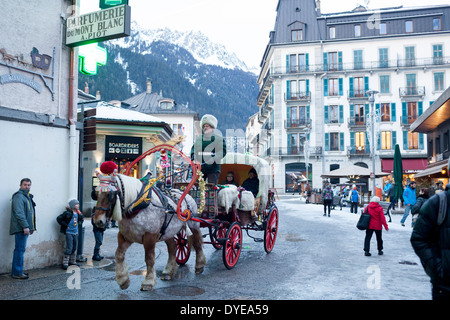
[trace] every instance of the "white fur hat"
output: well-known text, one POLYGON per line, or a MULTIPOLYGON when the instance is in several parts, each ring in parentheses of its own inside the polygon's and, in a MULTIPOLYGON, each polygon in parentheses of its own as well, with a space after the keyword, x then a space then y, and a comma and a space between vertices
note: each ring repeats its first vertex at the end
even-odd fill
POLYGON ((377 196, 375 196, 371 198, 370 202, 374 202, 379 203, 380 202, 380 198, 377 196))
POLYGON ((209 114, 205 114, 201 119, 200 126, 203 130, 203 125, 206 124, 208 124, 215 129, 217 128, 218 120, 213 115, 209 114))

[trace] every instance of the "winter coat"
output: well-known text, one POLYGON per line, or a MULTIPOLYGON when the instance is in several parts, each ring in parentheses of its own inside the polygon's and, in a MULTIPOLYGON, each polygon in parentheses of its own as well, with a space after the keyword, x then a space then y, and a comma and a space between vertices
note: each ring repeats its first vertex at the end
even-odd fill
POLYGON ((416 222, 410 239, 413 249, 420 259, 425 271, 430 278, 433 285, 444 288, 450 292, 450 197, 447 193, 447 209, 446 218, 440 227, 436 224, 439 210, 439 196, 435 195, 424 202, 422 207, 419 212, 419 216, 416 222))
POLYGON ((196 139, 192 147, 191 152, 191 158, 202 163, 201 169, 202 173, 206 176, 210 173, 215 173, 220 172, 220 162, 227 152, 226 147, 225 139, 221 136, 219 130, 214 130, 214 134, 210 135, 203 134, 196 139))
POLYGON ((413 189, 409 186, 407 186, 404 191, 403 194, 404 204, 406 205, 410 204, 409 205, 413 206, 416 202, 416 194, 415 189, 413 189))
POLYGON ((31 231, 36 230, 35 204, 33 200, 33 195, 27 190, 18 189, 20 190, 12 195, 11 215, 10 228, 10 235, 21 232, 27 228, 31 231))
POLYGON ((332 187, 328 187, 323 190, 323 199, 326 200, 332 200, 333 198, 333 192, 331 188, 332 187))
POLYGON ((371 217, 370 222, 368 229, 377 230, 382 230, 383 225, 385 229, 385 230, 389 230, 384 214, 383 208, 381 207, 379 203, 375 202, 370 202, 368 206, 368 213, 369 213, 371 217))
POLYGON ((393 202, 397 201, 397 198, 396 200, 394 195, 395 191, 394 184, 393 186, 392 184, 388 191, 388 197, 389 197, 391 202, 393 202))
POLYGON ((253 194, 255 198, 256 198, 259 191, 259 179, 256 177, 255 177, 252 179, 249 178, 244 181, 241 187, 248 191, 251 191, 253 194))
POLYGON ((355 189, 351 191, 350 201, 353 202, 358 202, 358 198, 359 196, 357 190, 355 190, 355 189))
MULTIPOLYGON (((66 207, 66 210, 56 218, 57 221, 60 226, 60 232, 65 234, 67 229, 70 222, 73 217, 74 212, 70 208, 66 207)), ((78 213, 78 222, 79 226, 81 226, 84 220, 82 213, 78 213)))
POLYGON ((411 209, 411 214, 415 214, 420 212, 419 211, 421 208, 423 204, 427 199, 422 196, 419 196, 417 199, 416 203, 414 205, 411 209))

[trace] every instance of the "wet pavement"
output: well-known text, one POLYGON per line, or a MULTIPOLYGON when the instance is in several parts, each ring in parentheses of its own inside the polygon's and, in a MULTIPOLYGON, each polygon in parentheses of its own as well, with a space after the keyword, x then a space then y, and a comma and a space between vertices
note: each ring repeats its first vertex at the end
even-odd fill
MULTIPOLYGON (((428 300, 432 297, 430 283, 409 243, 411 228, 399 225, 400 215, 394 215, 389 232, 383 231, 384 255, 378 256, 374 247, 371 257, 365 257, 362 249, 365 233, 355 228, 358 215, 349 213, 349 208, 333 210, 330 217, 323 217, 322 205, 306 204, 296 196, 281 196, 278 202, 280 217, 278 236, 272 253, 265 254, 263 243, 254 241, 244 233, 244 242, 238 264, 231 270, 226 269, 222 261, 222 250, 216 250, 209 244, 204 245, 207 264, 203 273, 197 276, 194 269, 195 259, 194 251, 185 266, 180 267, 173 281, 159 280, 168 257, 164 242, 156 245, 156 270, 158 278, 155 288, 150 292, 139 291, 146 272, 143 246, 134 243, 127 252, 126 258, 130 275, 130 287, 121 291, 115 280, 115 266, 114 255, 117 243, 117 228, 106 229, 101 254, 105 257, 101 262, 91 261, 94 239, 89 219, 85 220, 85 239, 84 254, 89 260, 73 272, 63 270, 60 266, 28 271, 30 276, 29 280, 14 280, 7 274, 0 275, 0 299, 5 300, 216 300, 339 300, 428 300)), ((252 236, 263 237, 263 232, 251 232, 252 236)), ((372 238, 372 247, 377 245, 372 238)), ((203 233, 207 233, 207 229, 202 229, 203 233)))

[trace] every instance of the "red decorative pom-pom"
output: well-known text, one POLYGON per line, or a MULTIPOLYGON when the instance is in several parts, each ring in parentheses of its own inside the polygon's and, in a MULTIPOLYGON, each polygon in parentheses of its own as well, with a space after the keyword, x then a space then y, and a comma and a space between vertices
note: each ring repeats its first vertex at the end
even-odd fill
POLYGON ((100 167, 100 171, 104 174, 112 174, 116 169, 117 171, 118 167, 113 161, 107 161, 103 163, 102 163, 100 167))

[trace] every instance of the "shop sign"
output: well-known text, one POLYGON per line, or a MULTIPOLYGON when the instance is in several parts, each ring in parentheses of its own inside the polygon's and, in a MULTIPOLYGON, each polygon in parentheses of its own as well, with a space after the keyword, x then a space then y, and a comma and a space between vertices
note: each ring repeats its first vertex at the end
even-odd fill
POLYGON ((70 47, 74 47, 97 42, 128 36, 130 35, 131 15, 131 7, 127 5, 121 5, 102 10, 68 18, 66 22, 66 45, 70 47))
POLYGON ((139 157, 142 153, 142 138, 134 137, 112 136, 105 136, 105 158, 115 158, 133 160, 139 157))
POLYGON ((5 74, 0 76, 0 84, 15 83, 20 83, 26 85, 30 87, 39 93, 41 93, 42 88, 40 84, 36 82, 32 79, 23 75, 19 74, 5 74))

